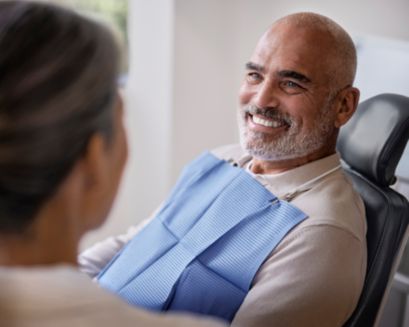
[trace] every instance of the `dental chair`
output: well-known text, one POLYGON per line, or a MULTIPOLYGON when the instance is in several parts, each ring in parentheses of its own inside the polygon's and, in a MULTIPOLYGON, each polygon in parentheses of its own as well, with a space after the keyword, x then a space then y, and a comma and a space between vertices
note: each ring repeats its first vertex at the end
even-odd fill
POLYGON ((382 94, 362 102, 358 107, 357 111, 348 123, 341 129, 337 145, 337 149, 343 161, 343 165, 354 186, 364 200, 368 227, 367 234, 368 260, 364 287, 356 309, 343 327, 366 327, 375 326, 379 316, 403 248, 406 243, 409 218, 409 204, 405 197, 390 188, 395 181, 395 169, 405 148, 409 135, 409 98, 394 94, 382 94))

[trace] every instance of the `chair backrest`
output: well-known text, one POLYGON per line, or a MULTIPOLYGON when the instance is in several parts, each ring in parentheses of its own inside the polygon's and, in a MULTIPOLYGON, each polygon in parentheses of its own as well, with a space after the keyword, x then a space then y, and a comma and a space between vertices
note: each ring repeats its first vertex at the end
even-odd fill
POLYGON ((395 182, 395 170, 409 137, 409 98, 394 94, 382 94, 362 102, 358 107, 357 111, 348 123, 341 129, 337 145, 338 150, 344 162, 344 167, 355 187, 362 197, 365 204, 368 229, 367 234, 368 260, 366 277, 364 287, 357 308, 344 326, 374 326, 388 285, 395 271, 399 254, 404 242, 409 220, 409 204, 406 198, 389 187, 395 182))

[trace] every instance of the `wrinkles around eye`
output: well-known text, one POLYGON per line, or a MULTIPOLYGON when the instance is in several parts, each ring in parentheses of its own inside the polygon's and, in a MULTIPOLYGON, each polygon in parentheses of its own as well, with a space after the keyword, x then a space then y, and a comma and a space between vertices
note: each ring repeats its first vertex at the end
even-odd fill
POLYGON ((305 88, 298 84, 292 81, 285 81, 281 83, 280 84, 282 89, 286 92, 292 94, 297 94, 306 91, 306 88, 305 88))
POLYGON ((247 75, 247 79, 250 81, 258 81, 262 80, 262 76, 258 73, 254 72, 249 72, 247 75))

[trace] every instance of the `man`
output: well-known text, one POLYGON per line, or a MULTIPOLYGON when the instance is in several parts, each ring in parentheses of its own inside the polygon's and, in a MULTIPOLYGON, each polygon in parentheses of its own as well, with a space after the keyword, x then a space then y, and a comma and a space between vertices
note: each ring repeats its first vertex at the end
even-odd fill
MULTIPOLYGON (((162 303, 156 307, 158 299, 164 289, 163 282, 178 269, 185 254, 181 251, 171 259, 173 269, 155 268, 156 262, 165 261, 172 251, 157 249, 159 257, 140 258, 138 252, 144 252, 143 241, 149 242, 156 238, 158 244, 168 242, 168 237, 155 226, 161 223, 172 228, 180 223, 189 232, 195 229, 216 205, 217 220, 213 220, 192 237, 176 241, 168 247, 178 248, 181 242, 189 250, 201 246, 206 233, 217 233, 229 220, 228 214, 238 215, 264 195, 258 195, 259 189, 243 176, 237 177, 246 179, 227 195, 221 191, 196 222, 188 220, 195 208, 206 202, 207 193, 218 187, 223 174, 213 177, 217 169, 213 166, 202 173, 202 161, 213 161, 205 155, 188 167, 169 199, 152 222, 140 232, 135 226, 125 235, 110 239, 84 253, 80 259, 83 269, 95 277, 111 258, 126 244, 125 250, 99 276, 100 282, 134 303, 154 309, 192 311, 218 316, 232 321, 232 326, 342 326, 354 310, 360 295, 366 271, 366 225, 363 203, 342 171, 335 149, 339 128, 349 120, 356 108, 360 93, 353 85, 356 68, 356 52, 351 38, 341 27, 328 18, 312 13, 298 13, 280 19, 265 32, 246 66, 246 73, 240 92, 239 119, 241 146, 230 146, 212 151, 215 156, 241 167, 251 179, 259 182, 271 193, 271 207, 278 206, 268 218, 261 204, 207 249, 182 268, 170 285, 162 303), (150 280, 154 284, 149 292, 155 294, 138 297, 150 280), (264 242, 266 233, 271 235, 271 245, 255 243, 264 242), (223 282, 210 274, 213 270, 222 275, 223 282), (247 258, 242 261, 235 258, 245 252, 247 258), (260 219, 265 219, 258 225, 246 226, 260 219), (200 197, 189 196, 204 189, 200 197), (132 266, 146 265, 138 272, 132 266), (123 279, 122 284, 115 283, 117 279, 123 279), (246 279, 241 286, 237 280, 246 279), (235 191, 244 193, 237 197, 235 191), (169 210, 172 215, 164 218, 169 210)), ((222 185, 227 190, 236 177, 222 185)), ((178 234, 179 225, 171 233, 178 234)), ((231 170, 222 166, 229 175, 231 170)))

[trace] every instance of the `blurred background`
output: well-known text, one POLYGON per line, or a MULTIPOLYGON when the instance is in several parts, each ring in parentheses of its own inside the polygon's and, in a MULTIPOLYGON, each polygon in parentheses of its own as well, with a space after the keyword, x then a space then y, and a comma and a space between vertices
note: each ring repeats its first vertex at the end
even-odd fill
MULTIPOLYGON (((359 1, 305 0, 75 0, 56 0, 51 2, 65 3, 81 12, 108 23, 114 29, 122 48, 123 60, 120 80, 127 105, 126 116, 130 149, 130 156, 119 194, 108 221, 100 230, 90 233, 82 243, 82 250, 107 236, 124 232, 129 225, 137 223, 147 217, 164 199, 171 188, 184 164, 206 149, 237 142, 236 119, 237 95, 244 71, 244 63, 248 60, 259 37, 274 20, 288 14, 300 11, 311 11, 326 15, 336 21, 350 33, 356 44, 359 58, 356 84, 361 90, 361 101, 379 93, 390 92, 409 96, 409 0, 363 0, 359 1)), ((409 326, 409 314, 405 315, 404 305, 409 306, 406 293, 396 288, 390 301, 399 303, 386 310, 383 326, 409 326)), ((409 197, 409 150, 407 150, 398 168, 398 182, 395 187, 409 197)), ((409 249, 402 260, 400 271, 409 275, 409 249)))

